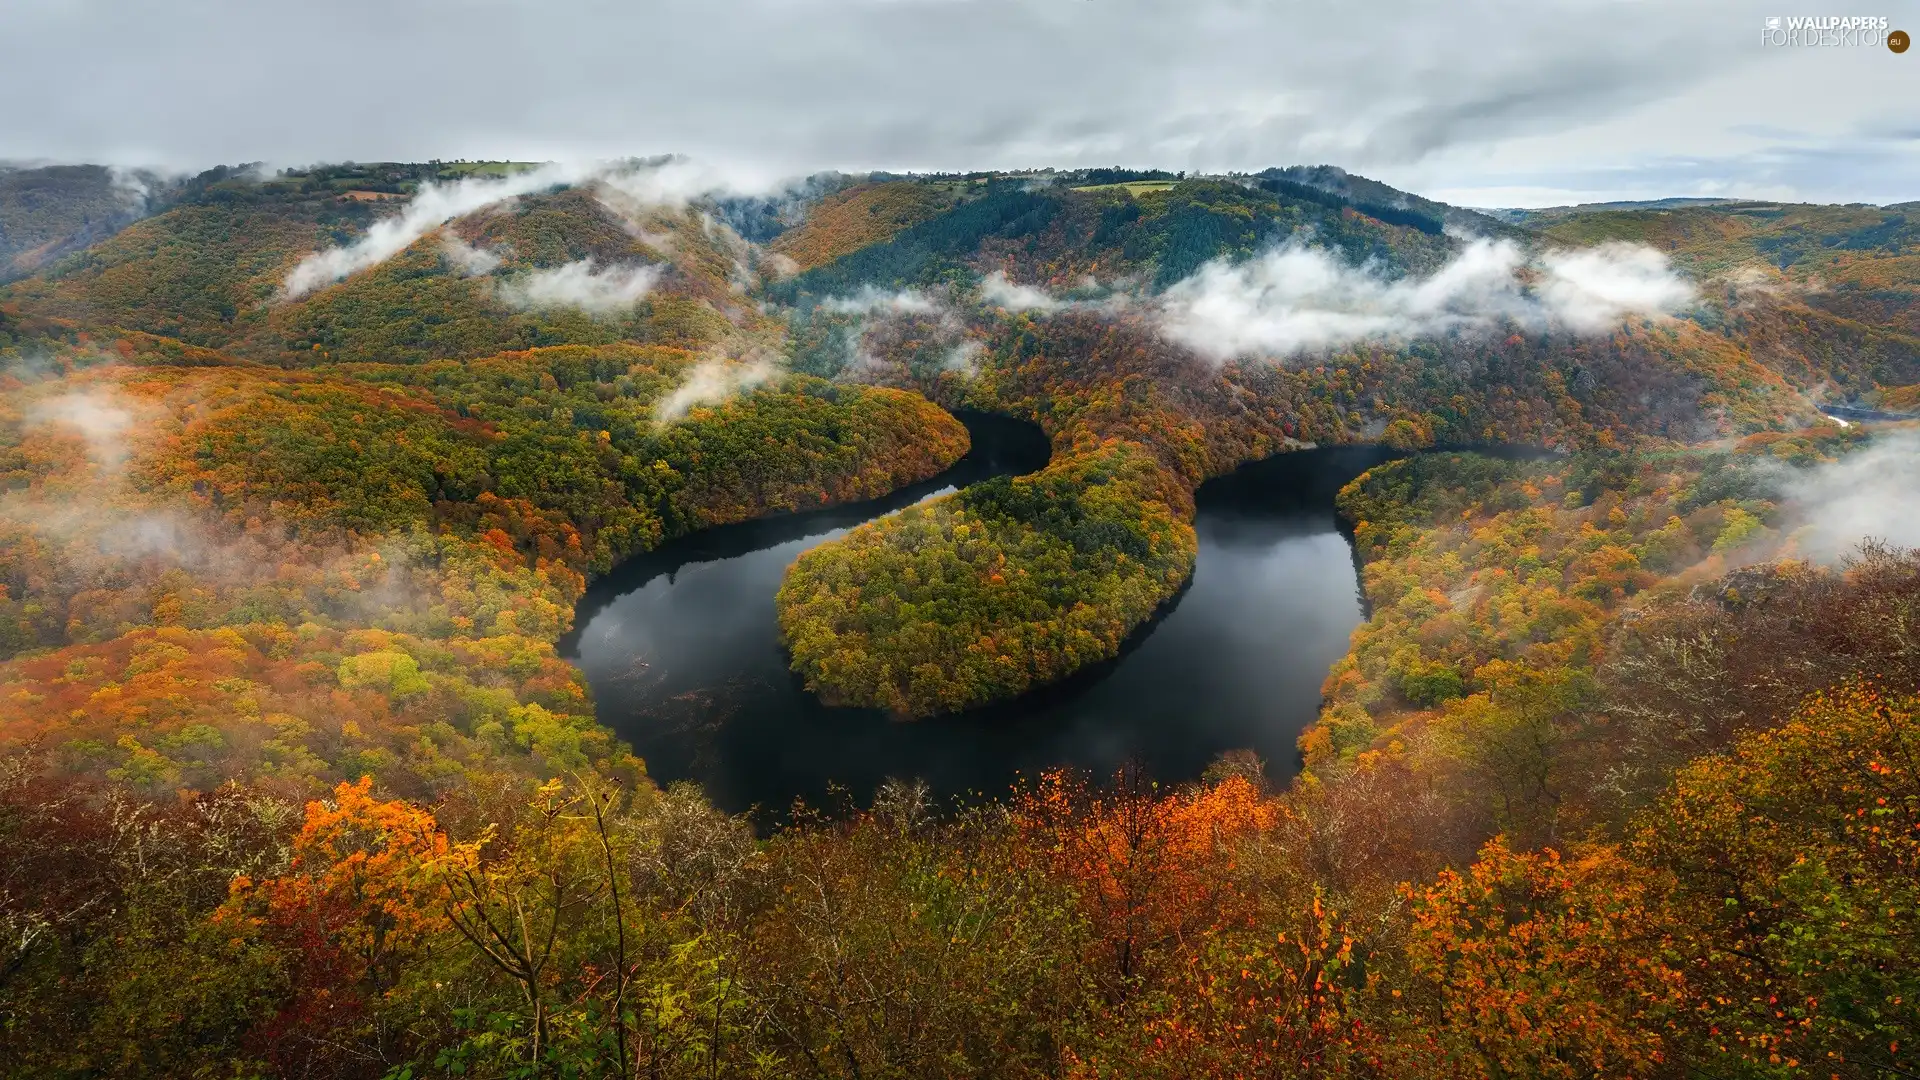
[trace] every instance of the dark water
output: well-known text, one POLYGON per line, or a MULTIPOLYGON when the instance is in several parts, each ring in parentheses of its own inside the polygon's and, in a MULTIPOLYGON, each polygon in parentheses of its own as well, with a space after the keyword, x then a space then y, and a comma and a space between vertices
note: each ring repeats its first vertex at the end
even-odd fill
POLYGON ((1203 486, 1198 499, 1199 560, 1191 584, 1128 640, 1119 658, 1017 702, 958 716, 904 723, 874 711, 825 707, 802 689, 779 642, 773 598, 787 566, 802 552, 878 515, 992 475, 1034 471, 1047 461, 1046 441, 1031 425, 966 415, 976 449, 945 475, 880 502, 712 530, 635 559, 601 582, 583 599, 575 634, 561 646, 588 676, 604 722, 633 744, 659 782, 693 778, 725 810, 784 810, 797 796, 816 806, 834 803, 833 787, 862 803, 885 777, 922 777, 941 795, 1003 791, 1018 778, 1061 764, 1105 774, 1132 760, 1163 781, 1191 780, 1224 750, 1251 749, 1266 759, 1270 776, 1282 780, 1294 770, 1296 737, 1317 712, 1321 683, 1362 616, 1350 544, 1336 527, 1332 498, 1343 483, 1392 454, 1368 447, 1287 453, 1203 486))

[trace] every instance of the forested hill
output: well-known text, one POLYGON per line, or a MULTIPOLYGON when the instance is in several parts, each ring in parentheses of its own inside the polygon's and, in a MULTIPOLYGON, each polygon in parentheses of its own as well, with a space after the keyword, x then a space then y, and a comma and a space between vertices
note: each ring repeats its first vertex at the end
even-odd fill
MULTIPOLYGON (((565 343, 601 344, 629 340, 697 348, 724 337, 733 262, 698 215, 646 209, 631 220, 583 191, 554 188, 531 192, 499 213, 466 217, 447 234, 439 230, 336 286, 282 304, 284 280, 301 259, 320 249, 349 243, 405 204, 422 183, 476 181, 525 170, 503 166, 370 166, 328 168, 264 178, 252 172, 216 170, 193 180, 175 206, 4 290, 10 303, 79 325, 135 330, 286 367, 329 360, 414 362, 565 343), (591 312, 574 303, 504 303, 490 290, 489 276, 587 264, 588 259, 603 271, 631 264, 671 264, 641 303, 591 312)), ((613 282, 584 280, 592 305, 613 282)))
POLYGON ((12 167, 0 162, 0 282, 24 276, 73 251, 82 249, 138 219, 168 196, 168 184, 156 175, 133 172, 119 174, 103 166, 12 167))
POLYGON ((469 162, 218 169, 173 182, 88 167, 1 171, 0 400, 0 1076, 1331 1077, 1897 1077, 1920 1042, 1917 729, 1920 555, 1857 535, 1913 494, 1913 432, 1827 422, 1823 402, 1912 410, 1920 400, 1920 240, 1907 207, 1711 203, 1484 216, 1324 166, 1211 177, 1128 169, 813 178, 774 192, 728 193, 675 160, 594 167, 469 162), (800 809, 770 838, 649 777, 555 650, 589 578, 666 540, 720 524, 876 497, 941 473, 968 449, 957 406, 1032 420, 1051 438, 1052 461, 876 520, 800 556, 775 598, 793 669, 820 697, 919 718, 1006 700, 1108 659, 1192 577, 1198 485, 1245 462, 1309 445, 1376 442, 1409 452, 1340 492, 1372 612, 1335 668, 1291 786, 1235 755, 1188 784, 1050 775, 984 806, 944 813, 907 782, 839 815, 800 809), (1517 443, 1552 452, 1520 462, 1460 450, 1517 443))
POLYGON ((1692 443, 1816 423, 1813 401, 1873 402, 1920 381, 1920 314, 1908 217, 1896 209, 1748 204, 1596 211, 1552 217, 1537 231, 1402 194, 1331 168, 1214 178, 1116 171, 1111 174, 945 177, 918 181, 918 202, 901 180, 846 196, 917 209, 851 216, 836 206, 780 239, 808 251, 851 250, 767 288, 791 305, 795 365, 837 378, 885 379, 938 399, 1029 415, 1055 437, 1056 458, 1045 474, 1013 483, 1015 498, 969 492, 932 510, 929 521, 884 523, 809 554, 789 579, 781 607, 797 664, 821 693, 916 714, 974 706, 1052 681, 1118 649, 1123 636, 1187 579, 1192 536, 1185 530, 1193 487, 1239 463, 1295 443, 1384 440, 1403 447, 1497 441, 1576 446, 1647 438, 1692 443), (1582 328, 1527 325, 1509 304, 1459 284, 1503 259, 1533 262, 1534 273, 1621 274, 1638 285, 1683 282, 1689 300, 1664 319, 1622 318, 1618 311, 1582 328), (1063 558, 1077 569, 1064 581, 1005 571, 985 586, 955 582, 935 569, 963 525, 988 557, 1027 571, 1063 558), (832 584, 850 575, 885 579, 913 603, 906 609, 877 606, 832 584), (1363 332, 1319 340, 1319 327, 1428 324, 1435 330, 1402 339, 1363 332), (1508 304, 1496 322, 1514 332, 1465 332, 1479 303, 1508 304), (1312 362, 1250 362, 1233 350, 1262 347, 1305 354, 1312 362), (937 628, 898 610, 954 610, 937 628))

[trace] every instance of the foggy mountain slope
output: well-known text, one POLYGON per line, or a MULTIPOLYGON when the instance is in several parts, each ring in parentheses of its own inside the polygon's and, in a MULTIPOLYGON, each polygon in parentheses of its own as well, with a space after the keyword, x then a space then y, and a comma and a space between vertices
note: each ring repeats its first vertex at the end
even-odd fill
POLYGON ((95 244, 156 209, 168 197, 167 182, 150 173, 122 172, 96 165, 65 165, 17 167, 0 163, 0 282, 30 274, 69 253, 95 244))
MULTIPOLYGON (((1158 292, 1185 280, 1211 261, 1250 264, 1256 254, 1286 243, 1327 252, 1348 265, 1365 265, 1387 278, 1433 273, 1468 246, 1459 236, 1439 236, 1433 224, 1454 208, 1404 199, 1411 223, 1379 221, 1345 197, 1321 197, 1327 187, 1382 200, 1405 194, 1332 169, 1296 169, 1262 173, 1277 190, 1198 180, 1076 190, 1069 172, 1042 186, 1029 179, 974 182, 975 199, 773 287, 772 296, 808 305, 868 288, 913 288, 1004 274, 1011 285, 1040 291, 1021 303, 1031 307, 1158 292)), ((1700 291, 1687 317, 1722 340, 1712 350, 1750 355, 1801 390, 1819 397, 1853 397, 1920 380, 1912 332, 1920 315, 1910 262, 1920 250, 1902 213, 1857 207, 1802 207, 1730 203, 1667 209, 1590 210, 1548 219, 1531 231, 1491 222, 1493 242, 1510 241, 1527 251, 1632 244, 1666 254, 1700 291)), ((951 186, 951 180, 930 178, 919 182, 930 189, 951 186)))
MULTIPOLYGON (((1121 185, 1074 189, 1071 175, 1044 186, 1020 179, 974 181, 970 187, 979 194, 943 213, 805 273, 782 287, 779 296, 830 295, 868 285, 891 287, 932 283, 949 270, 965 268, 980 275, 1001 268, 1022 283, 1071 288, 1088 274, 1104 279, 1144 276, 1159 288, 1174 283, 1214 257, 1245 257, 1303 231, 1357 263, 1372 257, 1395 269, 1436 266, 1448 246, 1441 239, 1314 201, 1266 192, 1236 181, 1196 179, 1136 194, 1121 185)), ((951 180, 929 179, 912 182, 936 190, 953 187, 951 180)))
POLYGON ((1708 297, 1723 332, 1768 355, 1770 364, 1812 390, 1831 378, 1835 395, 1845 398, 1870 396, 1882 388, 1920 383, 1920 219, 1897 207, 1796 205, 1726 201, 1709 205, 1574 211, 1542 223, 1540 234, 1551 241, 1579 244, 1613 241, 1645 243, 1665 252, 1695 276, 1715 284, 1708 297))
POLYGON ((1434 201, 1331 165, 1318 165, 1268 170, 1260 175, 1321 189, 1349 200, 1364 212, 1373 207, 1393 209, 1416 214, 1471 235, 1516 235, 1504 219, 1469 208, 1456 207, 1434 201))
POLYGON ((701 346, 760 320, 735 287, 754 275, 748 246, 707 212, 678 201, 648 204, 617 192, 556 187, 481 199, 473 208, 408 233, 399 249, 341 277, 289 294, 291 275, 321 252, 344 252, 400 219, 422 185, 484 184, 501 175, 459 166, 354 166, 317 169, 270 178, 243 173, 201 179, 176 206, 48 270, 0 290, 0 301, 77 324, 145 331, 267 362, 296 365, 335 360, 419 360, 480 355, 541 345, 632 340, 701 346))
POLYGON ((937 216, 967 194, 965 184, 944 185, 906 181, 892 181, 855 186, 835 193, 804 209, 799 222, 773 239, 768 249, 792 259, 799 270, 808 270, 868 246, 890 240, 897 232, 937 216))

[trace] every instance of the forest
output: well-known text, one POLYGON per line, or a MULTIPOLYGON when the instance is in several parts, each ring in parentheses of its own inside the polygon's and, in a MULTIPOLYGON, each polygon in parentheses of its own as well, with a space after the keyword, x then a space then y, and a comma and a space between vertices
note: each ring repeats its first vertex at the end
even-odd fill
POLYGON ((822 177, 761 201, 662 195, 649 165, 548 181, 540 165, 441 163, 219 169, 123 200, 109 171, 0 173, 0 225, 32 256, 0 293, 0 1075, 28 1077, 1434 1077, 1905 1077, 1920 1058, 1920 553, 1876 537, 1831 538, 1805 503, 1810 478, 1869 475, 1911 455, 1912 425, 1831 422, 1817 403, 1908 409, 1920 384, 1919 240, 1904 209, 1732 203, 1486 218, 1327 167, 1208 177, 1120 169, 1015 175, 822 177), (1401 452, 1338 493, 1368 609, 1291 764, 1228 753, 1197 777, 1048 773, 950 804, 903 776, 866 802, 791 807, 778 824, 720 813, 695 786, 659 783, 598 716, 583 676, 555 650, 589 581, 670 539, 728 523, 872 499, 939 475, 969 450, 962 407, 1037 423, 1053 447, 1047 466, 916 503, 803 553, 775 598, 794 676, 827 703, 885 708, 905 723, 1015 698, 1111 658, 1194 574, 1196 490, 1242 464, 1310 445, 1379 444, 1401 452), (1692 285, 1686 306, 1577 324, 1503 307, 1487 324, 1360 336, 1285 356, 1211 358, 1168 314, 1205 282, 1310 243, 1381 304, 1477 252, 1530 251, 1521 273, 1546 283, 1564 258, 1643 244, 1692 285))

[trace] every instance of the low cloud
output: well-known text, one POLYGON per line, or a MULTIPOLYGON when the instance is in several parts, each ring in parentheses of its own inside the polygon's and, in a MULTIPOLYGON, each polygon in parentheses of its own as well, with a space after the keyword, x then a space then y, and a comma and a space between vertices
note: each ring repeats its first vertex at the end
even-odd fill
POLYGON ((589 258, 551 269, 535 271, 501 288, 501 297, 511 305, 527 309, 576 308, 597 315, 611 314, 629 309, 655 287, 664 271, 657 265, 616 265, 597 269, 593 260, 589 258))
POLYGON ((1129 308, 1142 297, 1146 284, 1139 280, 1122 280, 1105 287, 1092 275, 1084 276, 1076 288, 1065 296, 1057 295, 1039 287, 1013 282, 1004 271, 996 270, 982 278, 979 284, 979 299, 985 306, 996 307, 1011 313, 1033 313, 1048 314, 1064 311, 1094 312, 1113 315, 1129 308))
POLYGON ((800 273, 800 267, 796 260, 779 252, 765 251, 759 254, 757 265, 770 280, 783 281, 800 273))
POLYGON ((755 351, 739 359, 720 356, 711 357, 695 365, 676 389, 655 405, 654 418, 657 424, 666 425, 681 419, 694 407, 718 404, 773 380, 784 371, 779 358, 761 351, 755 351))
POLYGON ((580 181, 584 171, 571 166, 552 164, 498 178, 468 178, 449 184, 429 184, 422 187, 396 215, 377 221, 354 244, 313 253, 296 265, 282 286, 286 299, 296 299, 326 285, 383 262, 446 223, 513 198, 580 181))
POLYGON ((97 390, 59 395, 36 403, 26 412, 25 419, 29 426, 56 424, 74 427, 86 440, 90 456, 97 464, 114 471, 125 463, 130 453, 126 437, 135 420, 132 410, 114 396, 97 390))
POLYGON ((874 315, 935 315, 945 312, 943 305, 925 293, 915 289, 905 289, 891 292, 864 285, 858 292, 846 297, 832 297, 822 301, 818 306, 823 310, 833 314, 874 315))
POLYGON ((130 169, 116 165, 109 168, 110 189, 132 212, 145 213, 149 206, 158 177, 147 171, 130 169))
POLYGON ((502 258, 494 252, 468 244, 460 238, 449 233, 442 237, 442 256, 456 273, 466 277, 481 277, 490 274, 502 264, 502 258))
POLYGON ((762 180, 747 178, 736 172, 722 170, 710 164, 683 157, 671 157, 666 159, 611 167, 601 170, 597 177, 600 184, 642 206, 681 208, 699 199, 711 196, 748 193, 768 186, 762 180))
POLYGON ((962 341, 948 351, 944 364, 947 370, 955 371, 971 377, 978 373, 980 359, 986 348, 980 341, 970 338, 962 341))
POLYGON ((1532 330, 1563 329, 1586 334, 1607 329, 1628 316, 1664 316, 1684 307, 1694 299, 1694 288, 1671 270, 1664 255, 1645 246, 1616 244, 1529 257, 1513 242, 1485 240, 1469 242, 1448 264, 1425 278, 1390 279, 1372 266, 1352 267, 1327 250, 1293 243, 1246 262, 1213 261, 1166 291, 1161 298, 1161 324, 1170 337, 1219 362, 1237 356, 1288 356, 1322 351, 1363 341, 1395 341, 1514 324, 1532 330))
POLYGON ((679 157, 654 161, 592 164, 549 163, 531 170, 494 178, 471 178, 449 183, 424 185, 395 215, 378 221, 354 243, 310 254, 293 268, 283 284, 283 297, 292 300, 384 261, 448 222, 522 196, 562 187, 593 183, 622 214, 649 207, 682 208, 698 198, 746 191, 761 182, 679 157))
POLYGON ((982 302, 1016 313, 1032 311, 1049 312, 1057 310, 1063 306, 1062 302, 1040 288, 1013 283, 1003 271, 996 270, 983 278, 979 286, 982 302))
POLYGON ((1636 315, 1667 315, 1689 306, 1696 298, 1692 285, 1672 270, 1665 255, 1651 247, 1617 242, 1584 249, 1553 251, 1540 255, 1538 262, 1545 273, 1536 289, 1548 318, 1580 333, 1597 333, 1611 328, 1624 318, 1636 315))
POLYGON ((1784 506, 1791 522, 1803 522, 1791 535, 1800 555, 1833 564, 1857 549, 1862 540, 1880 540, 1905 548, 1920 547, 1920 432, 1905 430, 1879 435, 1871 445, 1832 463, 1804 472, 1796 472, 1784 483, 1784 506))
POLYGON ((889 292, 867 285, 851 295, 824 299, 816 310, 830 316, 850 317, 850 325, 842 338, 846 351, 839 373, 845 377, 861 378, 926 377, 943 370, 971 373, 977 370, 977 348, 966 339, 967 323, 956 309, 953 294, 944 286, 930 292, 911 288, 889 292))

